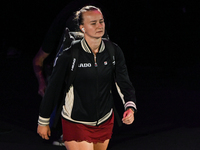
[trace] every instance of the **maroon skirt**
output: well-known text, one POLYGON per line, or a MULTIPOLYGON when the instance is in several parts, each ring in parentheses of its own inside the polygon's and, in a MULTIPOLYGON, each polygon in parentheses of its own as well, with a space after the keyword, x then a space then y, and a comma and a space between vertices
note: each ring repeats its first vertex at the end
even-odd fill
POLYGON ((86 141, 90 143, 96 143, 101 142, 102 144, 105 140, 110 139, 111 139, 114 122, 114 113, 112 113, 112 115, 107 121, 102 124, 98 126, 93 126, 76 123, 71 122, 66 120, 62 118, 63 137, 63 141, 78 141, 76 142, 86 141))

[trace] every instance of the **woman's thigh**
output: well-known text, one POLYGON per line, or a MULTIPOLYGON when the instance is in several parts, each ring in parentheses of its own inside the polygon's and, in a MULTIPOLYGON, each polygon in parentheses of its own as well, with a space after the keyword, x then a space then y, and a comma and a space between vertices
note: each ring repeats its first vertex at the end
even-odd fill
POLYGON ((94 144, 94 150, 106 150, 108 146, 109 142, 109 139, 107 140, 102 143, 98 143, 94 144))
POLYGON ((84 141, 79 142, 73 141, 65 141, 64 144, 65 142, 65 146, 67 150, 93 150, 93 146, 94 148, 93 143, 91 143, 84 141))

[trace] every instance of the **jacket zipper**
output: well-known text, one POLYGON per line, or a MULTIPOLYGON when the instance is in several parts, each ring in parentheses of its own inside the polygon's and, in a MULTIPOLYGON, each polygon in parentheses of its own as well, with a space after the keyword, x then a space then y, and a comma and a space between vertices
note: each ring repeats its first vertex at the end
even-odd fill
POLYGON ((99 87, 98 82, 98 70, 97 69, 98 65, 96 60, 97 58, 97 53, 96 56, 93 52, 94 58, 94 63, 97 76, 97 84, 96 82, 97 86, 96 84, 97 88, 97 92, 96 103, 96 108, 97 112, 96 116, 97 114, 97 118, 96 127, 98 125, 99 115, 98 101, 99 94, 98 85, 99 87))

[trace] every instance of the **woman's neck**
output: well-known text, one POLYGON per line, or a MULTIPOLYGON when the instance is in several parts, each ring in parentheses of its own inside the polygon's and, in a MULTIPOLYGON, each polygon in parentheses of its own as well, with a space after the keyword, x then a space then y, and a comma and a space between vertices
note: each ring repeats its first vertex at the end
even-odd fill
POLYGON ((102 38, 87 38, 85 35, 85 41, 86 39, 87 43, 94 54, 96 55, 97 52, 98 54, 100 43, 101 45, 102 38))

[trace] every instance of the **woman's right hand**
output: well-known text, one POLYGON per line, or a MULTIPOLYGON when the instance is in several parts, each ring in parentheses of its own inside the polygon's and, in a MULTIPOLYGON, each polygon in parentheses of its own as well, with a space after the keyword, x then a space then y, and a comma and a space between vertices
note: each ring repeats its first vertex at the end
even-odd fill
POLYGON ((45 126, 38 125, 37 132, 43 139, 49 140, 49 136, 51 136, 51 131, 49 125, 45 126))

